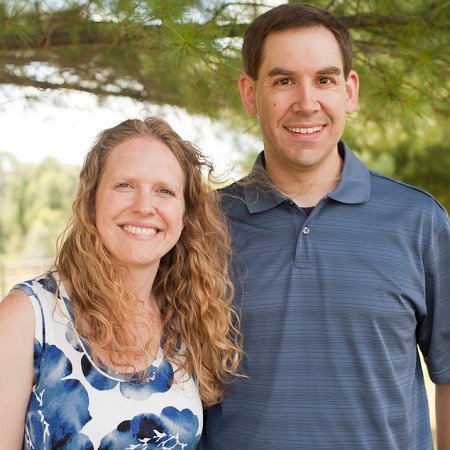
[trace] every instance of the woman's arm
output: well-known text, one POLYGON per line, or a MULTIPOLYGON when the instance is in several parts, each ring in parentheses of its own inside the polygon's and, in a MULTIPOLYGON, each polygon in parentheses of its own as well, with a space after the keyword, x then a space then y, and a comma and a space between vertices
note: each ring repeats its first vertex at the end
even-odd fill
POLYGON ((0 432, 0 448, 9 450, 22 449, 24 434, 25 416, 32 389, 34 361, 34 312, 28 296, 22 290, 15 290, 6 296, 0 303, 0 432))

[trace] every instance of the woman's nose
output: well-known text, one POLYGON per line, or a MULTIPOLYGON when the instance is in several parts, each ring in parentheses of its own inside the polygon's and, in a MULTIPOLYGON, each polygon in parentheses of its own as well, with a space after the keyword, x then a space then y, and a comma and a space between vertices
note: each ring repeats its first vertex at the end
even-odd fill
POLYGON ((155 197, 150 192, 140 191, 136 196, 135 201, 133 206, 133 210, 137 213, 141 215, 150 215, 155 214, 157 210, 156 201, 155 197))

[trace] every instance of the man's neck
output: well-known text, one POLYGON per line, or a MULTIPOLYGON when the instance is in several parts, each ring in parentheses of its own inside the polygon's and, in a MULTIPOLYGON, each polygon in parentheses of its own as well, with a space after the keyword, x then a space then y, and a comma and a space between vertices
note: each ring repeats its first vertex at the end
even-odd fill
POLYGON ((340 182, 343 165, 343 161, 339 156, 339 161, 332 170, 315 172, 311 171, 302 171, 290 172, 292 171, 274 172, 268 168, 267 171, 270 177, 279 191, 294 201, 299 207, 313 207, 325 196, 334 190, 340 182))

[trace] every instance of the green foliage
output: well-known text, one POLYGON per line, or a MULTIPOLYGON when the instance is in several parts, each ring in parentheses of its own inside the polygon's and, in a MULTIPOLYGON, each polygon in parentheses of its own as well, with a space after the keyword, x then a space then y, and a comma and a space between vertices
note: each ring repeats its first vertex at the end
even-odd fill
POLYGON ((4 212, 0 219, 0 253, 15 254, 35 258, 53 256, 55 247, 55 239, 63 227, 70 213, 73 196, 77 185, 79 168, 75 166, 64 165, 53 158, 47 158, 39 164, 22 164, 6 152, 0 156, 0 164, 2 175, 2 184, 0 194, 1 207, 4 212))
POLYGON ((447 123, 442 122, 436 126, 430 126, 425 119, 422 125, 422 139, 415 145, 409 140, 405 140, 397 144, 396 151, 392 153, 395 164, 396 172, 394 175, 406 182, 432 193, 449 211, 450 209, 449 171, 450 165, 450 155, 448 145, 450 138, 450 131, 447 123), (437 127, 440 131, 439 135, 435 133, 437 127), (422 144, 426 141, 426 145, 422 144))
MULTIPOLYGON (((161 105, 168 104, 186 109, 189 113, 205 115, 246 131, 256 131, 255 120, 248 117, 241 105, 236 82, 242 67, 240 56, 241 37, 248 23, 274 3, 270 0, 226 1, 222 0, 74 0, 63 2, 12 0, 0 0, 0 84, 37 87, 43 89, 73 89, 93 93, 101 99, 106 96, 125 96, 161 105)), ((450 4, 448 0, 309 0, 314 4, 328 9, 348 26, 354 38, 354 68, 359 72, 361 83, 360 100, 356 114, 351 119, 345 137, 349 144, 377 168, 396 176, 409 177, 404 170, 406 157, 412 173, 420 170, 433 172, 433 161, 423 155, 444 155, 449 152, 448 139, 444 139, 442 128, 448 128, 449 104, 449 54, 450 4)), ((433 175, 422 179, 431 192, 436 187, 431 185, 433 175)), ((24 211, 18 224, 24 230, 28 227, 24 211)), ((20 203, 27 190, 25 183, 16 200, 20 203)), ((444 157, 440 164, 449 164, 444 157)), ((450 173, 450 166, 445 166, 446 173, 450 173)))
MULTIPOLYGON (((50 2, 28 2, 0 0, 0 61, 6 64, 0 76, 0 82, 54 88, 74 88, 102 95, 123 95, 160 104, 169 104, 182 107, 191 112, 222 118, 230 113, 243 115, 235 82, 241 69, 240 52, 240 37, 248 21, 266 9, 261 1, 236 2, 188 0, 147 0, 73 1, 58 9, 49 8, 50 2), (32 65, 39 62, 41 70, 32 65)), ((383 124, 380 105, 389 106, 399 117, 416 112, 432 102, 434 111, 447 112, 448 81, 442 72, 448 65, 448 41, 449 7, 447 2, 397 1, 386 0, 368 1, 353 0, 339 1, 320 0, 311 2, 326 7, 340 17, 351 29, 355 39, 355 65, 363 79, 362 99, 364 116, 383 124), (434 97, 428 96, 432 88, 434 97)))

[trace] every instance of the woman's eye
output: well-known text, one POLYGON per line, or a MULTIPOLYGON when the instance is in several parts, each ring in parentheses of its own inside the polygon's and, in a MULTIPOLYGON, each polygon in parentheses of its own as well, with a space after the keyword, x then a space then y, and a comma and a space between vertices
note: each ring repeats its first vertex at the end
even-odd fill
POLYGON ((159 191, 163 194, 169 195, 173 196, 174 195, 173 191, 167 188, 161 188, 159 191))
POLYGON ((121 182, 123 183, 119 183, 115 186, 118 188, 127 188, 131 186, 131 184, 126 182, 121 182))

